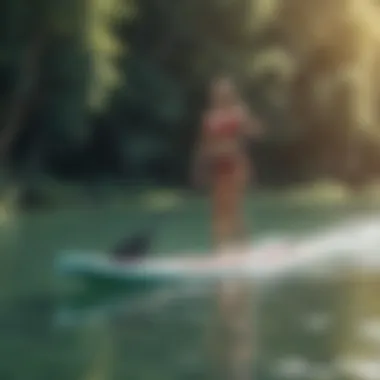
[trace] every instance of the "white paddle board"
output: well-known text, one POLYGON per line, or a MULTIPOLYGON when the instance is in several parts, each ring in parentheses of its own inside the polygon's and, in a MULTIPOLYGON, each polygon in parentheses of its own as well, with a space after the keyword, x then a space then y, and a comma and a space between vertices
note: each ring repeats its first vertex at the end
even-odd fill
POLYGON ((373 264, 373 258, 379 258, 380 236, 380 220, 365 220, 347 222, 332 229, 331 228, 307 238, 299 239, 282 237, 265 239, 251 246, 245 251, 231 250, 220 255, 206 253, 202 255, 198 253, 196 255, 180 253, 176 255, 168 256, 159 255, 154 258, 148 258, 138 261, 119 261, 104 253, 89 251, 66 251, 60 254, 56 263, 57 270, 62 274, 91 279, 107 279, 122 280, 128 282, 162 283, 174 281, 207 281, 233 277, 250 279, 254 280, 285 275, 310 268, 335 266, 338 271, 349 265, 357 265, 364 262, 366 257, 373 264))

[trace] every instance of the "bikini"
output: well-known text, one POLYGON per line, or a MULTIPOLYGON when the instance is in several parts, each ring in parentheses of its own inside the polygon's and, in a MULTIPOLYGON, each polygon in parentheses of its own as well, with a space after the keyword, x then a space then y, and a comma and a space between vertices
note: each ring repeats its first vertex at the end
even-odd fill
MULTIPOLYGON (((240 128, 240 120, 235 117, 228 117, 226 118, 221 118, 217 120, 210 121, 208 125, 209 131, 213 139, 234 140, 238 137, 239 132, 240 128)), ((220 154, 213 158, 212 166, 215 174, 220 175, 232 174, 236 169, 238 161, 235 155, 229 154, 220 154)))

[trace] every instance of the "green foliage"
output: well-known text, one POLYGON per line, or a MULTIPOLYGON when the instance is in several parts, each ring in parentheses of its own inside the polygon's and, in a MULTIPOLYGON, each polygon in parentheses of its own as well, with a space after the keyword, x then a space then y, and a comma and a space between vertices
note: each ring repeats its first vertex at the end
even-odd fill
MULTIPOLYGON (((2 55, 4 59, 0 61, 0 70, 11 70, 16 74, 9 88, 3 88, 5 95, 5 107, 4 120, 13 120, 18 113, 26 113, 25 118, 13 123, 7 129, 21 131, 20 124, 24 125, 30 118, 29 112, 33 111, 29 105, 37 91, 46 95, 43 100, 41 111, 48 127, 51 138, 66 141, 70 144, 84 143, 88 139, 91 128, 88 124, 89 112, 104 110, 107 101, 117 87, 124 83, 118 64, 119 57, 127 51, 126 44, 119 43, 117 24, 132 21, 136 13, 136 8, 132 0, 112 0, 108 1, 88 0, 34 0, 7 1, 3 17, 10 18, 3 29, 2 42, 2 55), (34 84, 34 89, 22 99, 8 101, 10 95, 16 91, 17 87, 24 88, 29 82, 34 84), (34 70, 25 61, 24 52, 36 50, 38 41, 38 48, 42 49, 42 56, 37 58, 34 70)), ((19 133, 13 132, 17 139, 19 133)))
POLYGON ((130 22, 136 18, 137 7, 133 0, 87 0, 87 11, 85 24, 85 40, 91 59, 91 75, 90 84, 88 92, 90 107, 97 110, 104 107, 109 97, 110 93, 124 84, 124 79, 117 64, 122 55, 127 53, 127 46, 120 41, 115 30, 115 23, 121 23, 130 22))
POLYGON ((114 89, 124 83, 117 64, 118 59, 127 52, 127 46, 119 41, 116 25, 123 23, 130 22, 136 17, 137 8, 133 0, 71 0, 67 1, 59 0, 50 1, 44 0, 35 0, 40 9, 38 13, 42 26, 51 37, 58 37, 71 40, 73 55, 78 48, 87 53, 89 57, 87 71, 89 69, 87 95, 87 102, 94 111, 103 108, 109 95, 114 89))
POLYGON ((370 120, 371 95, 376 93, 378 52, 377 13, 364 2, 343 0, 339 2, 317 1, 287 0, 158 0, 4 0, 0 6, 0 133, 8 120, 14 120, 15 150, 28 130, 39 141, 23 159, 27 162, 38 153, 41 171, 50 166, 53 174, 64 170, 100 173, 100 166, 105 173, 117 172, 130 178, 140 171, 141 177, 160 176, 165 171, 178 181, 187 175, 188 161, 200 116, 205 103, 206 87, 212 77, 224 71, 231 72, 249 105, 264 123, 267 131, 265 141, 256 155, 273 178, 281 176, 277 167, 289 161, 286 176, 321 172, 322 152, 330 166, 342 166, 342 156, 355 150, 368 168, 370 160, 375 170, 378 159, 377 146, 369 147, 368 141, 378 141, 377 123, 360 123, 363 114, 370 120), (346 56, 365 57, 367 52, 372 54, 368 61, 357 59, 360 75, 346 78, 357 91, 351 91, 349 100, 355 107, 340 106, 348 92, 342 90, 345 82, 339 76, 342 59, 346 56), (36 69, 32 71, 25 63, 25 52, 41 39, 43 47, 36 69), (17 103, 12 100, 15 90, 31 87, 31 83, 35 85, 27 99, 17 103), (348 134, 355 143, 345 148, 339 147, 348 134), (348 3, 355 5, 358 12, 349 12, 351 18, 345 18, 348 3), (321 50, 321 41, 335 42, 321 50), (332 30, 341 33, 334 40, 332 30), (15 117, 25 113, 23 121, 15 117), (17 123, 25 128, 15 127, 17 123))

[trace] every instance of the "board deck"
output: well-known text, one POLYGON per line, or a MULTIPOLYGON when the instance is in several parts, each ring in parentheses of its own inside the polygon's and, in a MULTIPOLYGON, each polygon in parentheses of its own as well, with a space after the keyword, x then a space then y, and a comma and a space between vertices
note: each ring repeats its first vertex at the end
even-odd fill
POLYGON ((325 230, 303 239, 299 239, 287 237, 271 237, 257 242, 244 251, 240 250, 230 251, 220 255, 213 255, 209 253, 186 254, 182 252, 177 255, 166 256, 162 255, 137 261, 125 262, 117 261, 105 253, 89 251, 67 251, 60 254, 56 263, 56 269, 62 274, 88 279, 116 280, 131 283, 157 284, 177 281, 207 281, 233 277, 243 278, 255 280, 285 275, 310 268, 338 266, 339 271, 350 265, 359 265, 367 257, 379 259, 380 255, 378 251, 380 246, 380 220, 367 220, 363 221, 348 222, 336 227, 325 230))
POLYGON ((98 276, 120 277, 133 279, 146 278, 170 278, 177 279, 211 277, 224 277, 230 275, 243 275, 248 271, 250 275, 259 267, 261 272, 268 266, 273 267, 270 262, 274 259, 274 255, 292 257, 287 252, 291 250, 291 246, 279 246, 258 250, 252 249, 249 253, 227 252, 222 256, 211 255, 206 253, 187 254, 181 253, 171 256, 151 258, 139 261, 118 261, 111 258, 104 253, 87 251, 70 251, 63 253, 58 262, 58 268, 62 273, 74 275, 85 275, 91 273, 98 276), (273 251, 268 255, 269 251, 273 251))

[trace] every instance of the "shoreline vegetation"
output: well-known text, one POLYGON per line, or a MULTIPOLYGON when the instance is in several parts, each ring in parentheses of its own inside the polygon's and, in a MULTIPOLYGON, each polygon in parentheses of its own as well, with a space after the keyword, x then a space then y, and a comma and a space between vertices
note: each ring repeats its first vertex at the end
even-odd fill
MULTIPOLYGON (((150 186, 133 186, 121 183, 108 183, 99 184, 47 182, 22 191, 20 187, 12 186, 3 187, 0 197, 0 219, 6 214, 12 214, 16 212, 47 210, 65 207, 90 207, 108 205, 139 208, 148 211, 167 209, 174 209, 186 204, 198 203, 206 200, 203 193, 187 189, 150 186)), ((380 207, 380 180, 375 181, 363 187, 358 191, 354 191, 339 181, 325 180, 311 182, 275 189, 260 188, 252 191, 248 197, 248 201, 261 204, 277 202, 286 203, 292 206, 319 206, 323 207, 353 205, 363 206, 380 207)))

